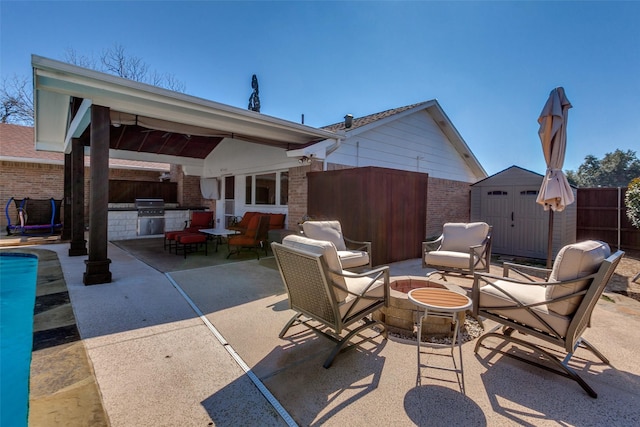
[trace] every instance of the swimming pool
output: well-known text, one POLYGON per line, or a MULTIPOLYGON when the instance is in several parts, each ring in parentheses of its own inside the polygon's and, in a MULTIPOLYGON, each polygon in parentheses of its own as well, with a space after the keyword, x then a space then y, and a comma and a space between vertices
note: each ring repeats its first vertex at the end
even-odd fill
POLYGON ((1 381, 0 397, 1 405, 0 426, 26 426, 28 417, 29 379, 33 333, 33 318, 38 259, 36 255, 21 253, 0 253, 0 375, 1 381))

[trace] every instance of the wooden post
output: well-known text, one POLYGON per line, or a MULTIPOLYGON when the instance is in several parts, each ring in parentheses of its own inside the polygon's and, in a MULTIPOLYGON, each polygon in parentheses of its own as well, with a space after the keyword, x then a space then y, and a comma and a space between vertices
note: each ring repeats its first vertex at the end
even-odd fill
POLYGON ((71 167, 72 174, 71 179, 71 203, 70 208, 72 215, 69 224, 71 239, 70 247, 68 253, 69 256, 82 256, 87 255, 86 240, 84 237, 85 224, 84 201, 84 177, 85 173, 84 168, 84 145, 78 138, 72 138, 71 167))
POLYGON ((62 203, 63 215, 62 219, 63 225, 61 236, 61 240, 66 241, 71 241, 71 231, 73 214, 71 210, 72 186, 72 155, 65 153, 64 158, 64 184, 63 182, 64 191, 62 203))
POLYGON ((90 173, 90 199, 89 254, 88 258, 85 262, 86 268, 83 278, 84 285, 91 285, 111 282, 112 277, 109 268, 110 261, 107 257, 108 187, 109 165, 110 111, 108 107, 93 105, 91 108, 90 141, 90 160, 91 164, 90 173))

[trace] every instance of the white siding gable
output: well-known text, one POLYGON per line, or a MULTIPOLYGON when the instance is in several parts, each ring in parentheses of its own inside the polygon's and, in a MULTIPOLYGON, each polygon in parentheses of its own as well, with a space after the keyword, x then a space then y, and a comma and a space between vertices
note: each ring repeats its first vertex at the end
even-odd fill
POLYGON ((372 166, 427 173, 432 177, 473 183, 478 180, 466 163, 425 109, 385 123, 381 125, 360 133, 347 134, 347 138, 338 149, 327 158, 327 162, 356 167, 372 166))

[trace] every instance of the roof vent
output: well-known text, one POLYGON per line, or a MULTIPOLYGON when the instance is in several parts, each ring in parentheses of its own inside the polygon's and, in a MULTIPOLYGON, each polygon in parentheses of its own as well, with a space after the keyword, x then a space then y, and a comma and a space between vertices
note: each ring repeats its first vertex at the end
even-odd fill
POLYGON ((352 114, 348 114, 344 116, 345 121, 344 123, 346 128, 348 129, 352 127, 353 121, 353 116, 352 114))

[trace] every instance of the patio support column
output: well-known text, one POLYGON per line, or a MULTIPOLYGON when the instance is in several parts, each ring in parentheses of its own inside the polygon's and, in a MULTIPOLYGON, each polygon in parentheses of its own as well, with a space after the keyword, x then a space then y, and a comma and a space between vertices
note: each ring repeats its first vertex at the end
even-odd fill
POLYGON ((64 187, 62 204, 63 214, 62 220, 63 226, 61 236, 61 241, 67 241, 71 240, 71 232, 72 218, 71 205, 72 181, 71 183, 72 175, 72 161, 71 154, 64 153, 64 176, 63 189, 64 187))
POLYGON ((111 282, 112 277, 109 267, 111 260, 107 258, 108 193, 110 118, 110 111, 108 107, 93 105, 91 109, 90 140, 90 180, 89 257, 85 262, 86 268, 83 278, 84 285, 91 285, 111 282))
POLYGON ((78 138, 72 138, 71 167, 71 199, 70 210, 72 218, 69 220, 71 239, 70 247, 68 253, 69 256, 83 256, 87 255, 86 240, 84 237, 85 221, 84 202, 85 198, 84 193, 84 178, 85 174, 84 165, 84 145, 78 138))

